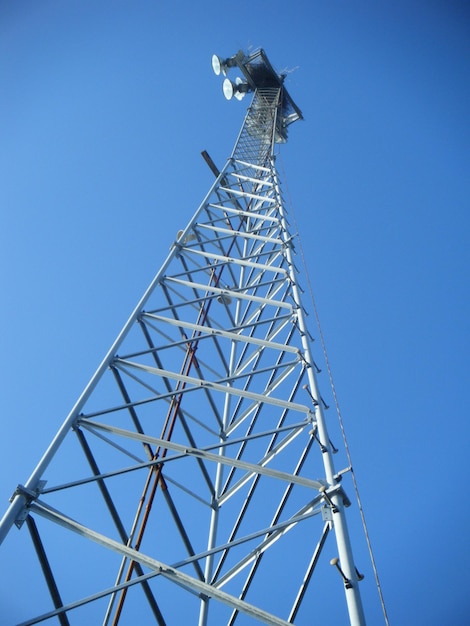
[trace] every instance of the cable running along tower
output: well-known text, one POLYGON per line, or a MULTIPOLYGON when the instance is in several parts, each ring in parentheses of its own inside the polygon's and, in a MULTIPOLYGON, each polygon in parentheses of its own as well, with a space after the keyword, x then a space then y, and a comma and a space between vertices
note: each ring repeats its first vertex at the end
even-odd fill
POLYGON ((232 67, 242 75, 233 82, 226 78, 222 86, 227 99, 254 94, 232 154, 220 173, 206 153, 205 157, 217 179, 187 226, 177 234, 169 255, 28 481, 18 486, 0 526, 1 541, 19 530, 34 558, 25 568, 38 575, 34 605, 26 603, 18 612, 23 624, 190 624, 314 624, 316 602, 332 602, 316 591, 326 575, 345 590, 344 619, 357 626, 364 623, 356 570, 346 527, 345 506, 349 503, 333 464, 333 451, 324 416, 325 403, 319 391, 294 258, 295 253, 275 164, 274 146, 287 140, 287 126, 303 117, 262 49, 248 56, 240 52, 228 59, 213 58, 214 72, 224 74, 232 67), (336 556, 330 564, 323 547, 331 542, 336 556))

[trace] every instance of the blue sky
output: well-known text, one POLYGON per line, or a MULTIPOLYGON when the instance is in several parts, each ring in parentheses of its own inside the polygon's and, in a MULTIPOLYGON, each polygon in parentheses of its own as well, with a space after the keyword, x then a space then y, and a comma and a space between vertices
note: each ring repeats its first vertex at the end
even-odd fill
MULTIPOLYGON (((211 55, 264 47, 277 70, 288 69, 287 87, 306 118, 290 128, 289 143, 281 149, 280 172, 293 205, 336 384, 391 624, 464 626, 470 619, 467 585, 470 509, 465 493, 469 429, 468 369, 469 305, 468 285, 470 49, 470 14, 467 2, 416 1, 240 2, 234 3, 82 0, 0 3, 0 279, 3 303, 0 312, 2 435, 0 442, 0 500, 5 508, 16 485, 25 481, 164 258, 177 231, 187 223, 214 179, 199 153, 205 148, 220 167, 231 153, 247 104, 226 101, 210 66, 211 55)), ((370 624, 382 623, 370 572, 365 581, 364 601, 370 624)), ((365 557, 363 541, 353 521, 358 552, 365 557)), ((341 593, 327 601, 343 601, 341 593)))

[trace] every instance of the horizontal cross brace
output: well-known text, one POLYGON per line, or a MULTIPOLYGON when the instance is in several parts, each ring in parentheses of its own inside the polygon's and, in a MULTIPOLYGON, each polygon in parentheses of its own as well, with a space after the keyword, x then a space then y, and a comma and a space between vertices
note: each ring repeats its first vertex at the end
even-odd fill
POLYGON ((210 328, 206 326, 189 322, 179 319, 170 318, 152 314, 145 314, 146 317, 180 328, 184 328, 196 331, 208 336, 221 337, 227 340, 256 345, 280 351, 293 353, 299 355, 299 348, 293 346, 249 336, 242 334, 214 328, 210 328))
POLYGON ((266 197, 268 196, 262 196, 244 191, 232 188, 223 187, 219 187, 219 191, 221 191, 235 195, 240 197, 244 197, 260 201, 261 202, 266 202, 272 204, 276 203, 276 198, 266 197))
POLYGON ((126 366, 135 369, 149 373, 149 374, 182 382, 193 386, 193 388, 204 388, 249 399, 261 403, 280 407, 284 409, 301 412, 308 416, 312 413, 310 408, 304 405, 287 401, 267 395, 244 390, 233 387, 226 383, 225 384, 203 380, 198 378, 177 373, 172 371, 154 367, 118 358, 112 364, 125 371, 126 366))
MULTIPOLYGON (((244 161, 239 159, 234 159, 235 163, 245 166, 251 169, 253 169, 267 173, 272 173, 272 169, 259 165, 247 162, 244 161)), ((232 172, 227 172, 230 173, 232 172)))
POLYGON ((167 449, 189 456, 206 460, 233 467, 264 476, 309 488, 319 490, 324 488, 324 484, 319 481, 295 475, 282 471, 252 463, 209 452, 198 448, 193 448, 167 440, 123 429, 110 425, 83 419, 79 419, 79 423, 85 428, 93 432, 94 429, 102 430, 120 436, 132 439, 167 449))
POLYGON ((259 184, 264 186, 268 186, 272 188, 275 184, 273 182, 261 179, 258 179, 239 174, 235 172, 230 172, 229 175, 241 180, 254 183, 255 184, 259 184))
POLYGON ((288 309, 291 313, 293 309, 291 304, 277 300, 247 294, 226 288, 221 288, 214 286, 175 278, 170 276, 166 276, 164 281, 174 283, 194 289, 199 289, 204 291, 233 297, 231 298, 246 300, 281 308, 288 309))
POLYGON ((198 223, 197 226, 198 228, 203 229, 210 230, 216 233, 223 234, 227 235, 232 237, 236 235, 245 238, 272 244, 275 245, 281 246, 285 243, 281 240, 261 235, 257 235, 250 232, 240 231, 235 230, 226 228, 218 227, 203 223, 198 223))
MULTIPOLYGON (((134 455, 131 455, 124 447, 115 445, 115 442, 104 435, 94 430, 93 435, 100 438, 106 443, 118 449, 138 462, 138 465, 126 466, 116 470, 90 476, 70 482, 55 485, 42 489, 40 493, 44 495, 95 482, 99 480, 105 480, 141 470, 159 466, 174 460, 180 457, 172 457, 160 458, 148 461, 143 461, 134 455)), ((205 448, 206 451, 225 448, 254 440, 271 436, 275 434, 279 435, 285 432, 302 429, 313 426, 307 421, 277 428, 270 430, 257 433, 241 438, 231 438, 205 448)), ((165 480, 177 485, 181 489, 185 490, 183 486, 175 481, 169 476, 165 474, 165 480)), ((197 497, 193 492, 186 490, 192 496, 197 497)), ((87 423, 92 423, 86 416, 87 423)))
POLYGON ((246 211, 241 210, 215 203, 211 203, 207 206, 220 210, 224 212, 229 213, 240 216, 250 218, 256 218, 274 223, 280 223, 280 219, 276 217, 266 215, 254 210, 246 211))
POLYGON ((231 257, 208 252, 194 248, 190 248, 185 252, 188 253, 199 255, 205 258, 220 261, 223 263, 232 263, 236 265, 258 269, 264 271, 270 271, 276 273, 282 273, 283 275, 287 275, 287 270, 281 267, 268 265, 231 257))

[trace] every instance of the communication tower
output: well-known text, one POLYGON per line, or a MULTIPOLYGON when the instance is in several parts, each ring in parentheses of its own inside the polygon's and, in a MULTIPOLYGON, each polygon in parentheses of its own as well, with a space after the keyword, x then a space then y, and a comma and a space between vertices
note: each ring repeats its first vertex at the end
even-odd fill
POLYGON ((221 172, 204 152, 216 180, 185 228, 178 232, 165 261, 27 482, 17 487, 0 527, 0 541, 19 529, 35 558, 30 566, 25 550, 21 557, 29 573, 38 571, 34 604, 28 604, 28 592, 18 580, 24 624, 48 623, 71 624, 234 624, 263 623, 275 625, 316 623, 314 603, 332 603, 331 595, 317 592, 327 572, 335 571, 336 587, 345 589, 344 618, 354 625, 365 624, 359 589, 360 576, 356 568, 347 531, 345 508, 349 503, 333 461, 334 449, 327 430, 324 401, 317 385, 317 374, 295 262, 295 240, 289 227, 275 160, 275 146, 287 140, 288 127, 303 116, 262 49, 246 56, 242 51, 225 60, 213 55, 213 71, 224 76, 231 68, 240 75, 222 82, 226 99, 253 96, 233 151, 221 172), (332 561, 324 556, 327 540, 336 545, 332 561))

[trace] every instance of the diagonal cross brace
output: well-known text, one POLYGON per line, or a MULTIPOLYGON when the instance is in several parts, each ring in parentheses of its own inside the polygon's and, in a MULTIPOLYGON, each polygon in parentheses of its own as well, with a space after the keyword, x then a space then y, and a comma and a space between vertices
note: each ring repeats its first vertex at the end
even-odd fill
POLYGON ((131 560, 139 562, 143 566, 147 567, 182 587, 197 593, 217 600, 255 619, 271 626, 288 626, 288 622, 279 618, 264 610, 195 578, 165 563, 133 549, 79 523, 40 501, 37 501, 31 505, 31 510, 44 518, 78 534, 131 560))

